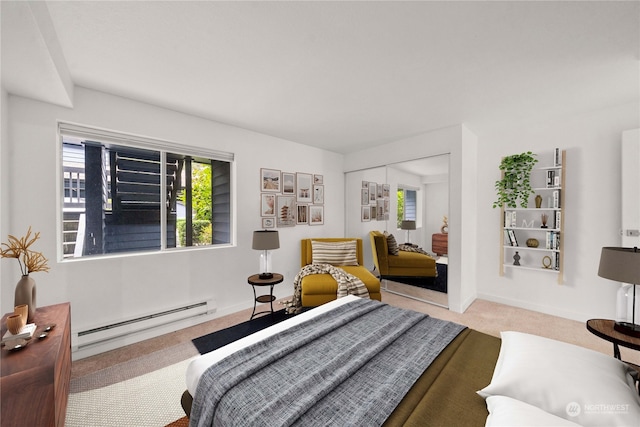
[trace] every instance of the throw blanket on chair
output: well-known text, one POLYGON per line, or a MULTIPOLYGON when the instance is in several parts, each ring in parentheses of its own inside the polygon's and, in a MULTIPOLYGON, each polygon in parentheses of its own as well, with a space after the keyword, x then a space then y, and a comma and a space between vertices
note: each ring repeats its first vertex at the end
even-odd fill
POLYGON ((409 389, 438 355, 465 327, 457 324, 367 299, 356 299, 348 303, 236 352, 210 367, 202 376, 195 392, 190 421, 191 427, 218 426, 302 426, 306 427, 345 426, 381 426, 409 389))
POLYGON ((337 299, 349 295, 353 295, 364 298, 369 298, 369 294, 367 289, 363 282, 357 277, 348 273, 344 270, 329 264, 309 264, 301 269, 294 279, 294 290, 293 299, 283 303, 286 307, 287 314, 296 314, 300 312, 302 307, 301 294, 301 285, 303 277, 314 274, 330 274, 338 284, 337 295, 337 299))
POLYGON ((402 251, 419 253, 433 257, 435 257, 433 255, 427 252, 421 248, 420 247, 404 244, 398 245, 398 249, 402 251))

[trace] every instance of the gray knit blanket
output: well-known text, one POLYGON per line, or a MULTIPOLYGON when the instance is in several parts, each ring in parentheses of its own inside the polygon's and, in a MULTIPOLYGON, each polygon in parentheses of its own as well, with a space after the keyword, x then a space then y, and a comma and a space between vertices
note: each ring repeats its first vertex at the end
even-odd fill
POLYGON ((348 273, 344 270, 338 267, 328 264, 310 264, 303 267, 294 278, 294 292, 292 300, 282 302, 286 307, 287 314, 296 314, 300 312, 302 308, 301 290, 302 280, 305 276, 316 274, 330 274, 337 283, 338 286, 336 299, 348 295, 354 295, 363 298, 369 298, 368 290, 362 281, 357 277, 348 273))
POLYGON ((464 326, 430 317, 424 314, 394 307, 373 300, 357 299, 308 321, 293 327, 233 354, 210 367, 201 377, 194 398, 189 426, 330 426, 375 426, 383 423, 415 382, 442 350, 463 330, 464 326))

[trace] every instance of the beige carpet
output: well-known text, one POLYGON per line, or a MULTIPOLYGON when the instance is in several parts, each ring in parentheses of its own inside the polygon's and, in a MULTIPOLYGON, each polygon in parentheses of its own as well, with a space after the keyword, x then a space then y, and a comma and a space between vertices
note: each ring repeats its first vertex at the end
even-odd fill
MULTIPOLYGON (((185 372, 188 361, 197 352, 189 341, 193 338, 248 320, 250 309, 161 337, 72 363, 72 383, 67 412, 66 427, 131 426, 135 427, 164 426, 184 416, 180 404, 180 397, 185 388, 185 372)), ((513 330, 544 336, 589 348, 609 355, 613 354, 612 345, 588 332, 583 323, 477 299, 463 315, 437 306, 383 291, 383 301, 389 304, 425 313, 435 317, 459 323, 488 334, 498 336, 500 331, 513 330)), ((640 352, 621 347, 622 359, 640 365, 640 352)))

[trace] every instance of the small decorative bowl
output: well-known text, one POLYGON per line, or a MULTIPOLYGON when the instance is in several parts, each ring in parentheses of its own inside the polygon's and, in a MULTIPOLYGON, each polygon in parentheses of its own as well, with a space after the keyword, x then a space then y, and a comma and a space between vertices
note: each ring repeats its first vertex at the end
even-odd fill
POLYGON ((528 240, 527 238, 526 244, 527 246, 532 248, 536 248, 539 246, 539 242, 537 239, 533 238, 529 238, 528 240))

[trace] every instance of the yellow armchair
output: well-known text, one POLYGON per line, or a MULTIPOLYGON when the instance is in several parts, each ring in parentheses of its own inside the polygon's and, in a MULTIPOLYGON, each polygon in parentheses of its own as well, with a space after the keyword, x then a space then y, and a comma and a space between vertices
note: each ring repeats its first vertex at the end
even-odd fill
MULTIPOLYGON (((312 264, 313 260, 312 240, 323 242, 331 242, 356 241, 356 256, 358 265, 339 265, 338 267, 359 278, 365 285, 369 293, 370 298, 381 301, 380 281, 364 266, 363 255, 363 244, 362 239, 356 238, 314 238, 312 239, 302 239, 301 244, 301 267, 312 264)), ((336 299, 338 287, 337 283, 330 274, 314 274, 303 277, 301 284, 301 299, 303 307, 315 307, 336 299)))
POLYGON ((372 231, 369 233, 374 264, 382 279, 388 278, 389 279, 407 277, 437 277, 436 261, 431 256, 415 252, 399 251, 398 255, 391 255, 389 251, 387 237, 382 232, 376 231, 372 231))

